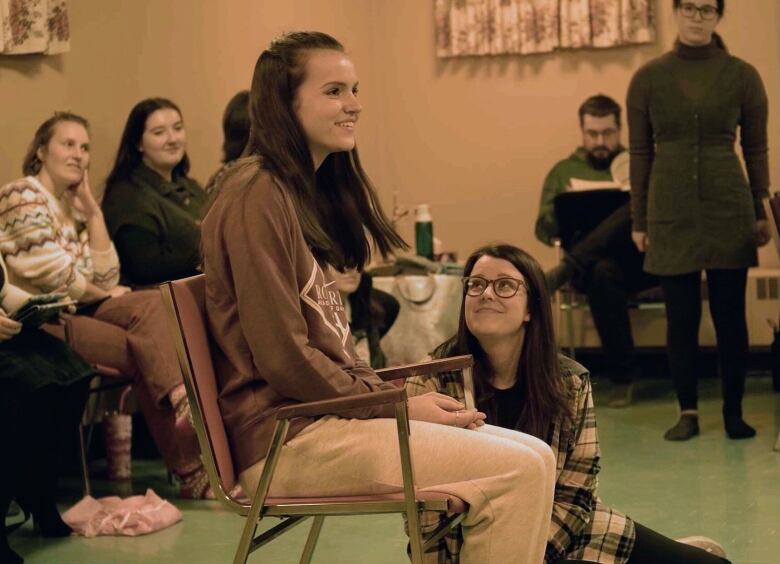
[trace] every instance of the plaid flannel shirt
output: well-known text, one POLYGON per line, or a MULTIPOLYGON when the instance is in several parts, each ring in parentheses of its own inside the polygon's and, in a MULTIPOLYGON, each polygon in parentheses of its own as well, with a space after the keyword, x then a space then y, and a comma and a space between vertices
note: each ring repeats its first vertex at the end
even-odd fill
MULTIPOLYGON (((555 421, 548 442, 556 456, 557 476, 550 527, 544 563, 550 564, 563 559, 580 559, 606 564, 624 564, 632 552, 635 539, 634 523, 629 517, 604 505, 596 495, 598 479, 600 452, 589 373, 583 366, 560 354, 560 372, 567 385, 574 415, 572 422, 555 421)), ((462 401, 464 396, 460 373, 451 372, 434 377, 413 377, 406 381, 407 393, 411 396, 434 391, 445 394, 462 401)), ((463 539, 462 531, 459 526, 425 553, 425 564, 457 564, 463 539)), ((425 533, 435 530, 439 524, 439 515, 431 512, 423 514, 422 525, 425 533)))

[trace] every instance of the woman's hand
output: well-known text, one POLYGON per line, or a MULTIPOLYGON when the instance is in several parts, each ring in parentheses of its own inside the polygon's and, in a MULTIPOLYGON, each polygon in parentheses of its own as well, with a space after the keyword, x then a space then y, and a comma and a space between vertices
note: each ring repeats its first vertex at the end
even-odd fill
POLYGON ((635 245, 640 252, 645 252, 649 246, 649 240, 646 232, 642 231, 632 231, 632 239, 635 245))
POLYGON ((451 397, 435 392, 430 392, 425 394, 408 398, 409 418, 413 420, 418 420, 471 429, 484 425, 485 414, 474 410, 466 410, 464 405, 451 397))
POLYGON ((132 291, 132 289, 127 286, 118 285, 108 291, 109 295, 114 298, 120 297, 132 291))
POLYGON ((767 244, 771 239, 771 231, 768 219, 761 219, 756 222, 756 243, 759 248, 767 244))
POLYGON ((81 213, 87 220, 98 214, 102 213, 100 206, 97 202, 91 190, 88 177, 88 171, 85 169, 81 182, 76 187, 71 189, 73 194, 71 202, 74 209, 81 213))
POLYGON ((22 328, 22 324, 19 322, 9 318, 4 310, 0 309, 0 343, 9 340, 18 334, 22 328))

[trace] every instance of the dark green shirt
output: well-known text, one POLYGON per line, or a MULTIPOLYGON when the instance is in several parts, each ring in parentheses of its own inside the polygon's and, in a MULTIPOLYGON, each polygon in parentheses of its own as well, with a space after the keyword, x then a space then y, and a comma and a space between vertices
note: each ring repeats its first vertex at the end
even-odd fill
POLYGON ((180 178, 171 183, 146 166, 141 163, 127 179, 106 187, 106 194, 102 206, 108 230, 117 250, 121 264, 122 282, 134 287, 153 285, 163 282, 196 274, 200 263, 200 218, 207 196, 195 180, 186 177, 180 178))
POLYGON ((560 161, 553 167, 546 177, 542 191, 538 216, 535 227, 536 238, 548 245, 553 245, 553 239, 559 237, 559 227, 555 216, 554 203, 555 197, 568 189, 572 178, 593 181, 613 181, 612 174, 609 168, 601 170, 595 168, 588 162, 586 150, 582 146, 567 158, 560 161))
POLYGON ((766 217, 761 202, 768 195, 767 98, 760 76, 751 65, 731 55, 714 42, 707 47, 689 47, 678 42, 673 51, 649 62, 636 73, 629 88, 627 106, 630 139, 632 216, 634 231, 647 231, 649 243, 644 265, 647 272, 662 275, 676 275, 708 269, 737 269, 757 265, 756 218, 766 217), (735 147, 738 129, 749 180, 745 178, 735 147))

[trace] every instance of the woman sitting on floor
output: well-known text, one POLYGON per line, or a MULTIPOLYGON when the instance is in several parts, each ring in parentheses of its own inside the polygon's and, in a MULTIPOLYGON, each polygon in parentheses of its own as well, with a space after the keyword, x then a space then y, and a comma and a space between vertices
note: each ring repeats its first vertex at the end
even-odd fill
MULTIPOLYGON (((647 564, 665 563, 722 564, 728 561, 713 554, 725 554, 717 543, 703 537, 682 539, 703 549, 671 540, 633 521, 623 514, 604 505, 597 496, 600 453, 588 371, 576 362, 557 353, 549 298, 542 269, 536 260, 523 251, 510 245, 498 244, 480 248, 469 257, 464 268, 464 289, 458 332, 434 351, 436 359, 472 353, 475 360, 474 380, 477 408, 485 413, 488 424, 531 434, 548 443, 557 455, 557 479, 550 531, 544 563, 575 562, 647 564)), ((444 374, 436 377, 417 377, 407 380, 407 390, 411 396, 437 391, 459 400, 464 396, 459 374, 444 374)), ((456 535, 439 543, 440 562, 453 560, 459 549, 459 540, 456 535)))

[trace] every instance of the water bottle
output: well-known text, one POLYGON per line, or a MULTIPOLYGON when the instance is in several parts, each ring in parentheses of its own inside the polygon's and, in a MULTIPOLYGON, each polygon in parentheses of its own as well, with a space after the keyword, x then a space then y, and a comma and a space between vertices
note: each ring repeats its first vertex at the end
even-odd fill
POLYGON ((433 261, 433 228, 432 219, 428 204, 420 204, 415 209, 415 238, 416 254, 433 261))

